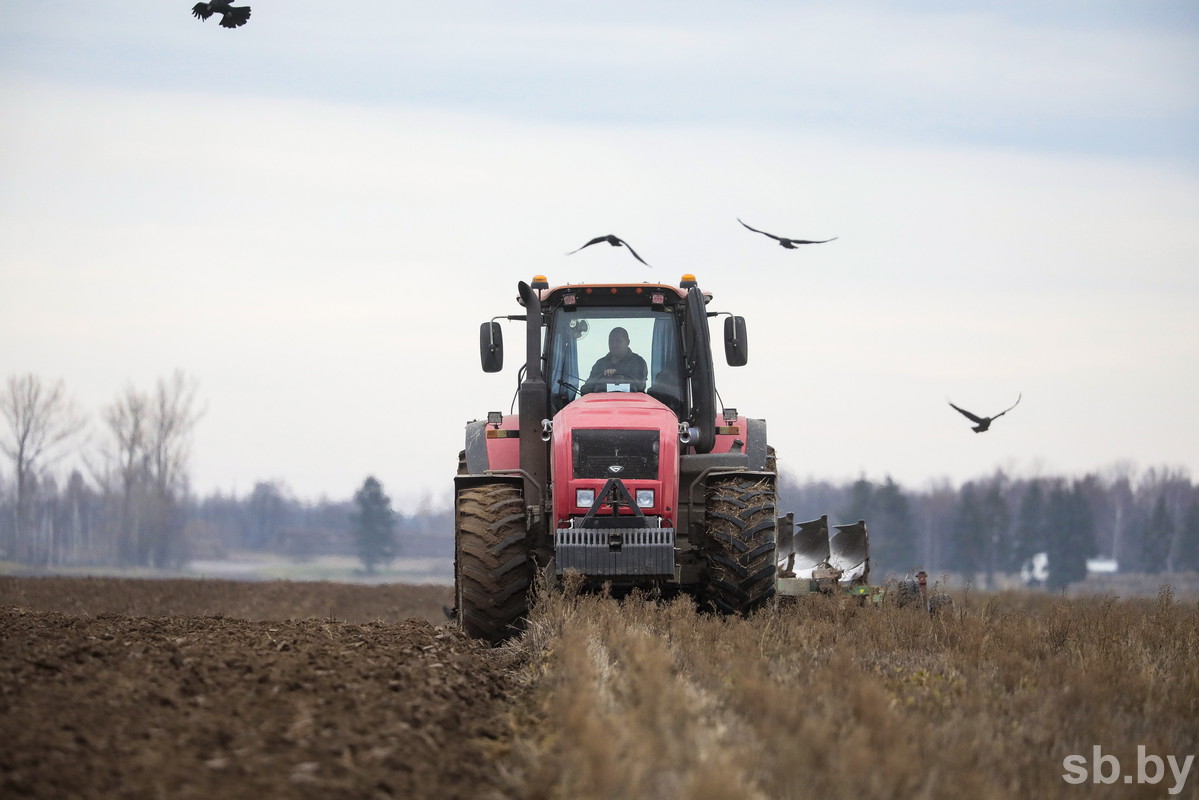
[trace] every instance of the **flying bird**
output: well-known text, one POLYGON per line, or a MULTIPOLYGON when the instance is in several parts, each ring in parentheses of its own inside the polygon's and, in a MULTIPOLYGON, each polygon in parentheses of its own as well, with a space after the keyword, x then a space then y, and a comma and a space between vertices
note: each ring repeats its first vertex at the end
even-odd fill
POLYGON ((608 235, 594 238, 581 247, 566 254, 568 255, 579 252, 581 250, 596 243, 606 242, 614 247, 623 246, 627 248, 636 259, 647 266, 652 268, 652 266, 645 262, 627 242, 614 235, 608 235))
POLYGON ((980 417, 949 402, 952 408, 977 424, 971 429, 978 433, 984 432, 988 430, 992 422, 1017 406, 1022 398, 1022 392, 1018 397, 1017 401, 1012 406, 993 416, 987 417, 980 417))
POLYGON ((816 240, 794 239, 781 237, 753 228, 742 221, 738 217, 738 222, 751 231, 762 234, 778 241, 781 246, 788 249, 795 249, 796 245, 816 244, 825 243, 839 238, 835 237, 825 240, 816 240))
POLYGON ((209 2, 199 2, 193 7, 192 12, 195 17, 205 21, 215 13, 221 14, 220 26, 228 28, 235 28, 244 25, 250 17, 252 9, 248 6, 231 6, 232 0, 209 0, 209 2))

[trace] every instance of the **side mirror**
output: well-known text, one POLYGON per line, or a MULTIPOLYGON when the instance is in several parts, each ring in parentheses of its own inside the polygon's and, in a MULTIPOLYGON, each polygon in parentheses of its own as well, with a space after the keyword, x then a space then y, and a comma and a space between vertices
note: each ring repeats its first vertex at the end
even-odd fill
POLYGON ((748 359, 748 348, 746 334, 746 326, 744 317, 738 316, 725 317, 724 324, 725 354, 729 366, 744 366, 748 359))
POLYGON ((502 330, 499 323, 495 321, 483 323, 480 328, 480 351, 481 365, 484 372, 492 373, 501 371, 503 364, 503 351, 502 330))

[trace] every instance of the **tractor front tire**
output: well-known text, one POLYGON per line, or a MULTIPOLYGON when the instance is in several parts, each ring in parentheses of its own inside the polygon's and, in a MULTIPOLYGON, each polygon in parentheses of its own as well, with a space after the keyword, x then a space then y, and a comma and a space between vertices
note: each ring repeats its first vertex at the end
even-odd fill
POLYGON ((519 487, 508 483, 494 483, 468 487, 458 490, 456 506, 455 563, 457 618, 467 635, 497 644, 518 632, 529 607, 528 595, 533 575, 533 565, 527 540, 523 494, 519 487))
POLYGON ((775 593, 776 565, 776 490, 773 481, 757 475, 734 475, 715 476, 709 484, 706 499, 707 541, 705 549, 708 564, 707 599, 716 610, 726 614, 746 614, 771 602, 775 593))

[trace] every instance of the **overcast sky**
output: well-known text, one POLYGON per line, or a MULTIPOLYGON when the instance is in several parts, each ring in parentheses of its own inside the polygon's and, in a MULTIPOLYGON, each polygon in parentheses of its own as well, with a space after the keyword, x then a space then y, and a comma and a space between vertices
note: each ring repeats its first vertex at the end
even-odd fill
POLYGON ((717 371, 723 402, 767 421, 782 467, 801 477, 895 479, 915 489, 941 477, 957 483, 994 472, 1079 475, 1121 462, 1199 470, 1199 10, 1192 0, 945 2, 481 2, 324 2, 253 0, 250 23, 234 31, 192 18, 188 1, 99 3, 11 0, 0 4, 0 378, 30 372, 64 386, 94 418, 129 385, 148 389, 178 368, 197 379, 205 414, 194 433, 191 467, 194 490, 249 492, 257 480, 279 480, 300 498, 347 497, 372 473, 403 506, 425 495, 447 503, 465 422, 511 405, 521 332, 510 324, 508 369, 488 376, 478 369, 478 323, 516 311, 516 282, 544 272, 552 282, 669 280, 694 271, 718 309, 747 317, 751 363, 717 371), (1021 405, 980 436, 945 401, 990 415, 1024 393, 1021 405), (838 240, 789 252, 739 226, 735 218, 780 235, 838 240), (609 232, 627 239, 653 268, 607 246, 564 253, 609 232))

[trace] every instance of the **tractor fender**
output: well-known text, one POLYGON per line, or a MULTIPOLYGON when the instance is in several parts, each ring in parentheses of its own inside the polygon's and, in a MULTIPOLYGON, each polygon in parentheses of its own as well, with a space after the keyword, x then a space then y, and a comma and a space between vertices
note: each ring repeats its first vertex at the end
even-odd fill
POLYGON ((715 445, 712 450, 711 454, 727 454, 742 451, 747 458, 746 467, 753 470, 770 469, 770 450, 768 442, 768 432, 766 420, 739 416, 733 425, 729 427, 722 419, 717 419, 715 445), (737 440, 741 442, 737 450, 733 449, 737 440))
POLYGON ((512 470, 521 467, 519 448, 520 443, 519 417, 515 415, 505 415, 498 429, 482 420, 467 422, 465 430, 465 447, 462 454, 464 474, 481 475, 490 470, 512 470))
POLYGON ((489 461, 486 436, 486 421, 473 421, 466 424, 465 435, 465 460, 466 472, 471 475, 478 475, 484 473, 489 467, 489 461))
POLYGON ((749 418, 746 422, 746 436, 745 451, 749 459, 750 469, 761 470, 766 469, 768 453, 767 425, 765 420, 749 418))

